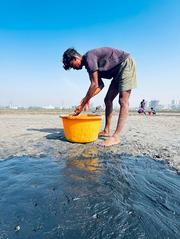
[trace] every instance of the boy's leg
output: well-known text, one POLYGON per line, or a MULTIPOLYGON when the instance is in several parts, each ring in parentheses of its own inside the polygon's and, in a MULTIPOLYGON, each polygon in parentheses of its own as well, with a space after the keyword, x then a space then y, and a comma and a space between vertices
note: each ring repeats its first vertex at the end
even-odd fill
POLYGON ((108 137, 110 132, 110 125, 112 116, 113 106, 113 101, 118 94, 119 93, 118 89, 116 85, 117 83, 113 81, 112 81, 109 87, 108 91, 104 100, 105 104, 105 127, 103 131, 99 133, 99 136, 103 136, 108 137))
POLYGON ((116 129, 113 135, 108 139, 107 140, 102 142, 101 145, 104 146, 109 146, 114 145, 119 143, 120 141, 119 137, 127 119, 129 107, 129 99, 131 91, 132 90, 127 90, 129 91, 124 91, 120 93, 119 101, 120 105, 120 109, 119 116, 116 129))
POLYGON ((115 89, 118 89, 119 95, 120 110, 119 115, 117 126, 115 131, 113 135, 107 140, 101 143, 101 145, 106 146, 110 146, 116 144, 118 144, 120 141, 119 137, 124 126, 128 115, 129 105, 129 98, 131 93, 131 89, 137 88, 136 87, 136 75, 135 64, 132 58, 128 57, 125 61, 121 63, 120 68, 119 74, 117 74, 116 78, 113 79, 114 82, 119 82, 119 87, 115 87, 115 89))

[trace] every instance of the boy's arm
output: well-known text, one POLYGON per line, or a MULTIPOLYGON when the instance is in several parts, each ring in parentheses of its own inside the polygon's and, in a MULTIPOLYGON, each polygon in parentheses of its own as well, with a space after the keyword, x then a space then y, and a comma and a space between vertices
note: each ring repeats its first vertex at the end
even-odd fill
POLYGON ((87 101, 88 103, 90 99, 90 97, 88 101, 88 93, 94 79, 94 83, 95 82, 97 87, 93 93, 92 92, 92 96, 91 98, 96 95, 103 89, 104 85, 104 84, 101 78, 99 78, 98 73, 98 71, 96 71, 90 75, 89 76, 91 83, 91 84, 86 95, 86 96, 82 99, 86 101, 86 97, 87 97, 87 101))
POLYGON ((79 114, 83 109, 84 107, 89 101, 92 97, 96 95, 103 89, 104 85, 103 81, 100 78, 99 80, 98 71, 97 71, 93 72, 93 73, 89 75, 91 83, 89 88, 87 92, 85 97, 83 99, 80 105, 76 108, 75 113, 75 114, 79 114))
POLYGON ((104 87, 104 84, 102 80, 100 78, 98 81, 98 86, 93 95, 94 96, 98 94, 104 87))

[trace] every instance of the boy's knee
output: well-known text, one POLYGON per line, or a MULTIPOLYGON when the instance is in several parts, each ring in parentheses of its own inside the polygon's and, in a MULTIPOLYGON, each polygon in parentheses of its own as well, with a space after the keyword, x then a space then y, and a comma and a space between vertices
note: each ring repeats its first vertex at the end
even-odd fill
POLYGON ((119 103, 121 107, 127 107, 128 109, 129 103, 128 99, 120 98, 119 99, 119 103))

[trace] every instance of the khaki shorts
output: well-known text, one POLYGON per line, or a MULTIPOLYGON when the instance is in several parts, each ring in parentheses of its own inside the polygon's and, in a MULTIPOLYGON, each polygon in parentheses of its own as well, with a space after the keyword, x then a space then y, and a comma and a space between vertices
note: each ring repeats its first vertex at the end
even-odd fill
POLYGON ((134 60, 129 56, 127 59, 120 64, 118 73, 117 74, 113 79, 112 81, 113 85, 115 83, 119 90, 119 92, 125 91, 133 89, 137 87, 136 78, 136 69, 134 60))

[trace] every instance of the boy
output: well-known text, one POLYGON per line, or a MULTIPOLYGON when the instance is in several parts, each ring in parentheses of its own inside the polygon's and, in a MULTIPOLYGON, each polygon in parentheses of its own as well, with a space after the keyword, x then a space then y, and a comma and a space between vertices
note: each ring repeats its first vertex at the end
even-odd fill
POLYGON ((67 70, 71 68, 78 70, 82 69, 83 65, 85 67, 89 75, 90 81, 90 86, 87 92, 80 105, 76 107, 75 112, 76 115, 80 114, 91 98, 97 94, 103 89, 104 85, 102 78, 108 79, 112 79, 112 80, 105 98, 104 100, 105 104, 105 127, 103 131, 98 135, 100 136, 109 137, 109 138, 101 143, 102 146, 109 146, 114 145, 119 143, 120 141, 119 137, 124 126, 128 115, 129 103, 129 99, 132 89, 136 87, 136 77, 135 64, 133 60, 128 53, 124 52, 124 51, 108 47, 103 47, 101 48, 93 49, 82 55, 75 50, 74 48, 70 48, 65 51, 63 55, 63 59, 64 69, 67 70), (118 94, 119 97, 120 110, 116 130, 110 138, 110 126, 112 116, 113 106, 113 101, 118 94))

